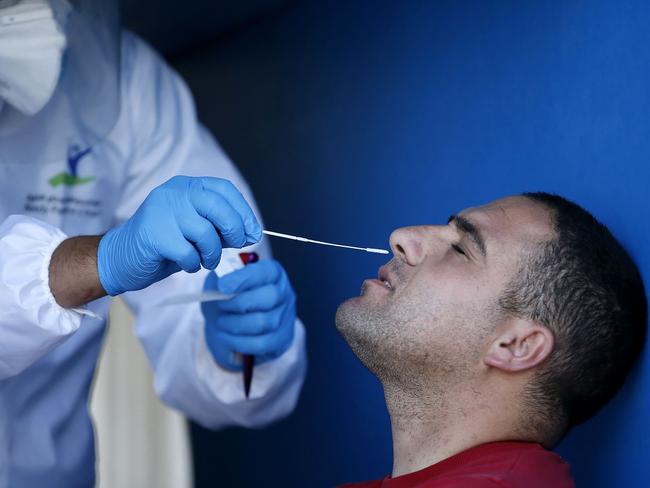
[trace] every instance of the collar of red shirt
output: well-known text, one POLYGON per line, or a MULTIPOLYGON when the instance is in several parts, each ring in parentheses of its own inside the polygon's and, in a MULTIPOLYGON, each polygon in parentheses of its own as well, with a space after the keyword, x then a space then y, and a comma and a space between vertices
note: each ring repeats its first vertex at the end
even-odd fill
POLYGON ((437 477, 465 467, 470 463, 482 458, 514 451, 519 452, 533 450, 546 451, 541 445, 535 443, 508 441, 501 441, 484 444, 468 449, 421 470, 394 478, 390 476, 380 480, 342 485, 338 488, 404 488, 415 486, 426 481, 433 480, 437 477))

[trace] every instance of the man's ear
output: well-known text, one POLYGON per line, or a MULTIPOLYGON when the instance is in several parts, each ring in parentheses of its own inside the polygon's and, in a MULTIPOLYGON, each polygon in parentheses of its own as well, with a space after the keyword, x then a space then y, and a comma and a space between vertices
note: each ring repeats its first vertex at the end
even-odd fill
POLYGON ((484 359, 486 365, 508 372, 517 372, 532 368, 543 362, 552 352, 554 345, 554 337, 552 332, 546 327, 533 322, 520 319, 512 319, 503 325, 499 333, 490 344, 484 359))

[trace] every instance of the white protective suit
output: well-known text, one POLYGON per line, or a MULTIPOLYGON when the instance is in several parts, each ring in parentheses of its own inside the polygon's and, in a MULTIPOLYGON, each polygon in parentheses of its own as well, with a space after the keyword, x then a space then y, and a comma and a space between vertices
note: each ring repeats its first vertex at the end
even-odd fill
MULTIPOLYGON (((254 200, 244 180, 207 131, 197 121, 192 98, 183 82, 145 43, 127 32, 122 39, 121 112, 115 127, 104 141, 85 153, 71 150, 67 158, 39 165, 0 163, 3 189, 0 199, 0 339, 0 487, 91 486, 94 482, 94 456, 93 433, 87 406, 90 386, 104 334, 109 298, 91 301, 87 308, 102 319, 95 319, 79 311, 62 309, 55 301, 48 286, 48 269, 51 253, 66 236, 102 234, 131 216, 151 190, 176 174, 214 176, 232 180, 254 208, 254 200), (60 177, 66 171, 74 173, 74 180, 60 177)), ((244 398, 241 373, 231 373, 217 366, 205 345, 202 316, 198 305, 161 307, 157 304, 167 296, 201 291, 206 274, 202 271, 195 274, 180 272, 143 290, 122 295, 136 316, 135 330, 155 373, 155 389, 162 400, 202 425, 213 429, 231 425, 261 426, 287 415, 295 407, 306 371, 304 327, 296 320, 293 345, 278 359, 256 366, 250 400, 244 398)), ((236 267, 238 250, 225 250, 217 272, 223 275, 236 267)), ((270 257, 270 250, 264 242, 246 249, 255 249, 261 258, 270 257)))

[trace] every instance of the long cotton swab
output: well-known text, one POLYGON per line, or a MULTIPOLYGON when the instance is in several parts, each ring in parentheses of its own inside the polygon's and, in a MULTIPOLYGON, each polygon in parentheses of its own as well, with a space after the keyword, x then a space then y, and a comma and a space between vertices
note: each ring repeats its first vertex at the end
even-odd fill
MULTIPOLYGON (((214 290, 177 296, 164 300, 158 305, 176 305, 195 302, 202 302, 228 300, 235 296, 234 295, 224 294, 214 290)), ((372 248, 367 248, 345 245, 314 240, 303 237, 286 234, 265 230, 263 230, 263 233, 270 236, 288 239, 303 242, 323 245, 356 250, 379 254, 389 254, 388 250, 372 248)))
POLYGON ((372 248, 368 248, 345 245, 314 240, 303 237, 280 233, 267 230, 263 230, 263 233, 269 236, 271 236, 304 242, 349 249, 352 249, 371 253, 384 254, 389 254, 388 250, 372 248))
POLYGON ((176 305, 198 302, 223 301, 228 300, 234 297, 234 294, 226 294, 212 290, 213 291, 208 291, 188 294, 178 295, 164 300, 158 304, 159 306, 176 305))

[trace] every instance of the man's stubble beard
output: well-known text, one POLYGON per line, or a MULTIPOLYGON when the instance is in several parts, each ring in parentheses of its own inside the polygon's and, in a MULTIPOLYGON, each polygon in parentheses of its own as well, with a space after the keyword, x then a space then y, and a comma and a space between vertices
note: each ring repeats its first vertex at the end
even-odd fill
POLYGON ((448 374, 454 367, 427 341, 427 331, 434 327, 437 320, 435 315, 425 313, 422 308, 414 305, 401 303, 399 307, 392 306, 391 302, 377 303, 364 296, 351 299, 341 304, 336 313, 336 322, 337 328, 352 350, 366 368, 376 376, 385 387, 390 386, 405 390, 417 390, 429 387, 439 373, 448 374))
POLYGON ((441 312, 448 308, 436 303, 430 296, 430 306, 425 310, 421 300, 401 301, 397 304, 389 299, 381 303, 363 295, 348 300, 339 307, 336 314, 337 328, 358 358, 380 381, 385 389, 398 390, 415 395, 435 395, 436 391, 455 386, 460 382, 471 380, 475 364, 479 357, 481 345, 487 335, 494 329, 496 316, 481 307, 472 311, 471 307, 458 307, 455 312, 441 312), (474 323, 476 327, 468 336, 467 323, 474 323))

